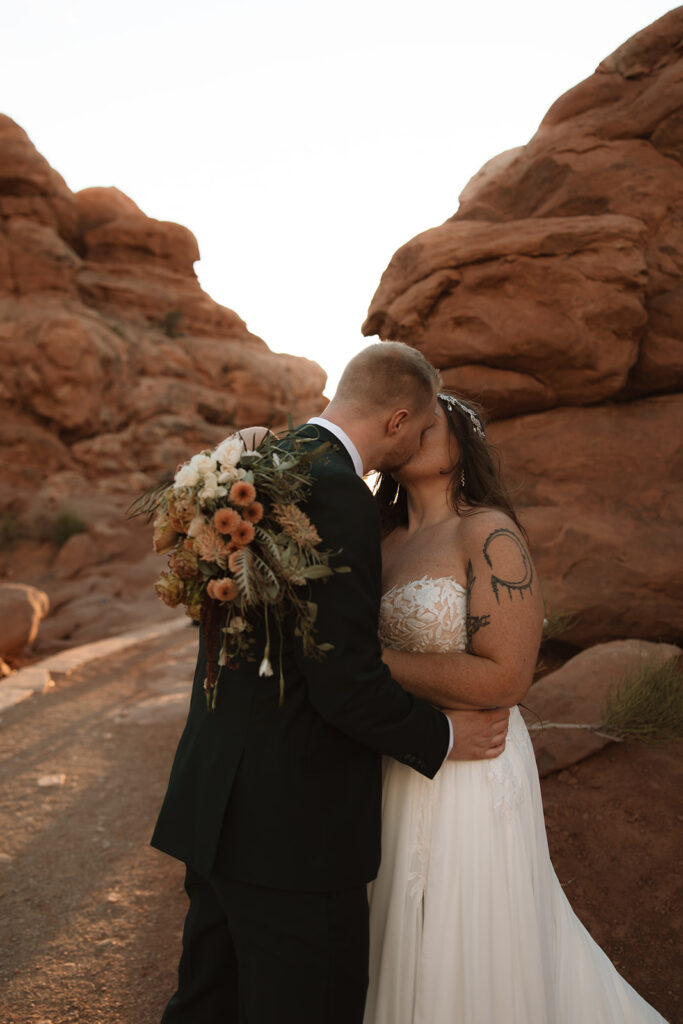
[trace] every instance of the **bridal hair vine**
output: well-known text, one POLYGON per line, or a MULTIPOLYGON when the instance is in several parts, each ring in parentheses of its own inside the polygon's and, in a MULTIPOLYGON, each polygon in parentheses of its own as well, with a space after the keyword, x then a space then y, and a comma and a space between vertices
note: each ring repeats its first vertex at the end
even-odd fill
POLYGON ((443 393, 438 393, 438 398, 445 402, 449 409, 454 410, 456 406, 466 414, 472 423, 475 432, 480 439, 485 440, 485 431, 481 420, 475 410, 473 409, 463 401, 449 394, 443 393))

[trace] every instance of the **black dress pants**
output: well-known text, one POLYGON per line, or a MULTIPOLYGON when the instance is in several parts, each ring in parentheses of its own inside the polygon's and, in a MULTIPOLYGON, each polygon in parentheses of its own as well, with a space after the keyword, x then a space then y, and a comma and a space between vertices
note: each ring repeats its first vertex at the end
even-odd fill
POLYGON ((219 879, 208 880, 187 868, 185 886, 190 902, 183 933, 183 951, 178 970, 178 988, 165 1010, 161 1024, 362 1024, 368 977, 368 909, 366 886, 336 892, 314 893, 270 889, 219 879))

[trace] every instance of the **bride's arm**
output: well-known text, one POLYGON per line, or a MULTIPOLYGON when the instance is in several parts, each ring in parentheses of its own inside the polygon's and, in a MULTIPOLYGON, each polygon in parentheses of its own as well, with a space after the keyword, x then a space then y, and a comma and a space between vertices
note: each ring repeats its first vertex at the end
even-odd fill
POLYGON ((526 544, 511 520, 503 513, 487 512, 470 517, 463 531, 467 569, 466 625, 467 640, 465 652, 434 653, 410 653, 387 648, 383 656, 394 677, 410 692, 439 706, 453 708, 512 707, 523 699, 532 682, 542 630, 543 604, 539 583, 526 544))

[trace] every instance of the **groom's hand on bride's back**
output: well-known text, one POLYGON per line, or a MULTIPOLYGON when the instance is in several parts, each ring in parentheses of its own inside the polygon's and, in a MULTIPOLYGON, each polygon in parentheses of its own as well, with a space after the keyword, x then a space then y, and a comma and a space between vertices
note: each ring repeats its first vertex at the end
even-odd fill
POLYGON ((504 751, 507 734, 509 714, 509 708, 498 708, 490 710, 468 710, 446 711, 453 728, 453 746, 448 756, 449 760, 462 761, 497 758, 504 751))

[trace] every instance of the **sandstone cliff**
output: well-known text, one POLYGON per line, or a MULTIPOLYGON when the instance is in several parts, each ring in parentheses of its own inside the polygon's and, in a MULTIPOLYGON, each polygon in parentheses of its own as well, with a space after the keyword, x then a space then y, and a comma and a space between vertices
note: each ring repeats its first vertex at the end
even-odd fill
POLYGON ((74 195, 33 146, 24 131, 7 117, 0 117, 0 349, 1 397, 10 406, 0 425, 0 505, 16 503, 50 472, 69 469, 91 478, 142 476, 151 481, 199 445, 214 442, 233 427, 254 421, 280 425, 290 411, 296 420, 320 409, 325 376, 319 366, 303 359, 271 353, 234 312, 215 303, 199 286, 193 267, 200 254, 194 236, 183 226, 152 220, 116 188, 92 188, 74 195))
MULTIPOLYGON (((48 548, 37 553, 25 539, 13 554, 4 553, 5 574, 46 587, 55 613, 45 624, 40 635, 85 640, 126 627, 158 565, 137 566, 150 545, 147 533, 126 526, 121 513, 133 496, 151 486, 193 452, 215 443, 236 427, 251 423, 284 426, 288 412, 299 421, 321 410, 325 373, 313 361, 272 353, 234 312, 214 302, 200 287, 193 266, 199 255, 196 239, 184 226, 152 220, 116 188, 93 188, 74 194, 34 147, 25 132, 8 117, 0 118, 0 517, 14 516, 24 537, 34 538, 41 522, 65 507, 76 511, 86 530, 66 543, 56 562, 48 548), (87 572, 97 562, 97 583, 87 572)), ((164 614, 154 599, 144 604, 147 616, 164 614)))
POLYGON ((363 332, 410 342, 442 369, 446 385, 483 403, 494 420, 490 434, 500 445, 510 480, 519 487, 518 504, 529 529, 550 609, 581 616, 567 638, 581 644, 628 636, 674 640, 683 631, 683 566, 679 537, 682 514, 683 331, 683 8, 676 9, 626 42, 587 79, 555 102, 529 144, 494 158, 468 183, 455 216, 404 244, 393 257, 374 296, 363 332))

